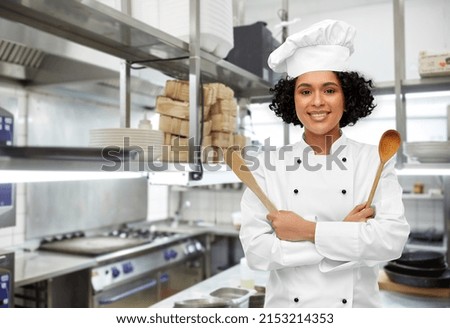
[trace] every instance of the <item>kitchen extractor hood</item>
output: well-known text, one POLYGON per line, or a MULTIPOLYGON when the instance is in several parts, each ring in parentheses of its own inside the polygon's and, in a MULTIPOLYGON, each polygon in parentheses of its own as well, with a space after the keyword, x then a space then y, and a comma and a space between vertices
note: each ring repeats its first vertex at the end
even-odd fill
MULTIPOLYGON (((107 54, 15 22, 0 18, 0 78, 4 80, 13 81, 27 88, 43 88, 67 94, 75 94, 80 97, 111 103, 119 103, 119 79, 120 59, 107 54)), ((156 96, 162 93, 164 82, 167 78, 158 72, 145 72, 137 71, 132 73, 130 84, 131 100, 134 105, 150 108, 154 106, 156 96)))

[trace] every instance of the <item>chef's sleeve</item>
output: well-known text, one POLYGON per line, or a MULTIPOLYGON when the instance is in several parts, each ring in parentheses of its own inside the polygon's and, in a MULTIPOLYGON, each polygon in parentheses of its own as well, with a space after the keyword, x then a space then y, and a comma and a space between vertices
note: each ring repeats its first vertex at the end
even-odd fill
POLYGON ((375 217, 364 223, 356 222, 319 222, 316 227, 315 242, 317 251, 327 259, 334 261, 361 263, 368 265, 374 265, 378 263, 392 260, 400 257, 407 240, 410 230, 409 226, 404 215, 404 209, 402 199, 402 189, 395 174, 394 161, 389 161, 384 168, 374 199, 375 217))
MULTIPOLYGON (((312 242, 293 242, 280 240, 276 235, 270 223, 266 217, 268 213, 266 209, 254 193, 248 188, 244 193, 241 202, 241 209, 242 219, 240 231, 240 238, 248 264, 252 269, 259 270, 274 270, 282 268, 316 264, 320 262, 324 257, 318 252, 315 246, 312 242)), ((267 192, 266 183, 264 178, 263 165, 252 172, 262 190, 267 192)))

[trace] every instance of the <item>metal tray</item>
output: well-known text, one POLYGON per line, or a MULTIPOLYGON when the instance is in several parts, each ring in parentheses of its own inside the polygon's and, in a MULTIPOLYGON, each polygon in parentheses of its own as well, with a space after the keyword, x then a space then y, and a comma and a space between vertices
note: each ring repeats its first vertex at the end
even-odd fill
POLYGON ((234 306, 237 306, 247 302, 251 294, 249 290, 240 288, 224 287, 216 290, 210 293, 210 296, 225 300, 234 306))
POLYGON ((223 300, 224 299, 216 298, 201 298, 197 299, 189 299, 175 302, 174 305, 175 308, 228 308, 232 306, 228 302, 223 300))

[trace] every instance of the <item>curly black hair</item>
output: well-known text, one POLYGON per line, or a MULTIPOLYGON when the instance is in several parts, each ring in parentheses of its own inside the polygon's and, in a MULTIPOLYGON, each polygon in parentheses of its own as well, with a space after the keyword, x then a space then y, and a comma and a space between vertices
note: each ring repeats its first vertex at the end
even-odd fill
MULTIPOLYGON (((371 114, 376 105, 372 94, 373 84, 372 80, 367 80, 362 76, 356 72, 334 72, 337 76, 343 90, 344 96, 344 105, 345 110, 340 121, 340 127, 344 127, 348 125, 354 125, 358 120, 371 114)), ((296 79, 288 77, 280 79, 270 91, 273 95, 272 101, 269 107, 277 116, 282 118, 285 123, 303 126, 302 122, 298 118, 295 110, 294 95, 296 79)))

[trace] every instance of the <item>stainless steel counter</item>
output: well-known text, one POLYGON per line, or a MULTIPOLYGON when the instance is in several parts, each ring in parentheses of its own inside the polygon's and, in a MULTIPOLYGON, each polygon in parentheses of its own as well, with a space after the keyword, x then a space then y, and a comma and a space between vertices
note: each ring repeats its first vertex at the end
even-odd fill
POLYGON ((187 222, 182 221, 178 225, 174 226, 165 222, 156 226, 157 230, 162 231, 184 233, 196 235, 201 234, 211 234, 220 236, 239 237, 239 230, 234 226, 230 224, 226 225, 214 225, 206 223, 195 223, 191 224, 187 222))
MULTIPOLYGON (((141 245, 95 257, 75 255, 39 250, 33 251, 16 250, 15 255, 15 286, 18 287, 32 283, 93 267, 101 263, 132 254, 145 251, 155 247, 159 247, 169 240, 163 239, 162 240, 148 244, 141 245)), ((172 227, 166 224, 157 225, 158 230, 163 231, 181 233, 170 238, 170 242, 190 236, 191 237, 209 233, 224 235, 237 236, 238 232, 233 226, 202 226, 181 224, 177 227, 172 227)))
MULTIPOLYGON (((153 305, 154 308, 172 308, 175 302, 183 300, 207 297, 212 291, 222 287, 239 287, 240 281, 240 264, 233 267, 202 282, 153 305)), ((382 303, 383 307, 390 308, 437 308, 450 307, 450 299, 444 298, 421 297, 382 290, 381 293, 382 303)), ((261 286, 265 286, 268 278, 268 272, 256 272, 255 279, 255 285, 261 286)))
MULTIPOLYGON (((201 282, 187 289, 153 305, 152 308, 170 308, 174 307, 174 303, 177 301, 207 297, 212 292, 223 287, 240 287, 240 264, 235 266, 201 282)), ((268 272, 257 272, 255 276, 255 285, 260 286, 265 286, 268 278, 268 272)))
POLYGON ((40 250, 32 251, 16 250, 15 255, 15 287, 19 287, 24 285, 74 272, 93 267, 106 262, 151 250, 151 249, 161 247, 168 243, 175 242, 189 237, 196 236, 203 233, 200 231, 189 233, 185 232, 176 235, 140 245, 96 256, 86 256, 40 250))
POLYGON ((95 266, 97 262, 94 258, 88 257, 64 254, 42 251, 15 251, 15 287, 18 287, 32 283, 49 279, 55 277, 89 268, 95 266))

